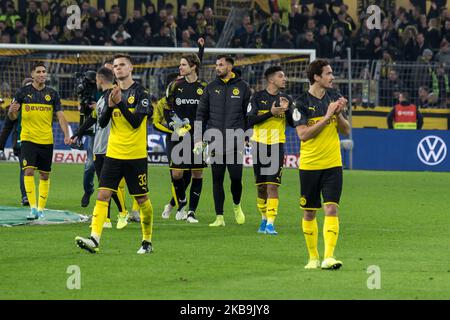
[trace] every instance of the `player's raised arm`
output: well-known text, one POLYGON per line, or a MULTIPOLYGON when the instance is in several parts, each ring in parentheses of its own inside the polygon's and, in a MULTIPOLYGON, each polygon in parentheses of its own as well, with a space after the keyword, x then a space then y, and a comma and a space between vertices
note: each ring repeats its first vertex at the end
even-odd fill
POLYGON ((300 125, 299 124, 296 128, 297 133, 301 141, 306 141, 316 137, 326 127, 327 123, 335 113, 339 106, 338 102, 333 102, 329 104, 326 114, 318 121, 315 124, 308 127, 306 124, 300 125))

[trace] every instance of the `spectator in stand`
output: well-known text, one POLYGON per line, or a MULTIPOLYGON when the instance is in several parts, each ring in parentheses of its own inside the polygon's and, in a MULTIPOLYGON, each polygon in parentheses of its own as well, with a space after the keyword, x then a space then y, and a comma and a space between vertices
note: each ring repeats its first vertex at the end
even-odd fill
POLYGON ((178 45, 180 47, 193 47, 196 45, 195 41, 193 41, 190 37, 190 33, 187 29, 183 31, 181 36, 181 40, 178 45))
POLYGON ((396 70, 390 70, 387 79, 381 79, 379 95, 379 102, 381 106, 392 106, 394 103, 394 101, 397 101, 399 93, 405 89, 403 82, 399 79, 398 74, 396 70))
POLYGON ((168 15, 166 21, 165 26, 167 26, 170 30, 170 36, 172 39, 174 43, 178 43, 178 42, 181 38, 181 31, 179 27, 177 25, 175 21, 175 19, 173 15, 168 15))
POLYGON ((421 33, 425 34, 427 32, 428 28, 427 18, 425 14, 421 14, 417 23, 417 29, 419 33, 421 33))
POLYGON ((315 3, 314 6, 315 10, 314 19, 316 20, 318 25, 326 25, 328 30, 331 26, 333 21, 332 17, 327 9, 325 4, 323 3, 315 3))
POLYGON ((315 19, 313 18, 308 18, 306 26, 305 32, 310 31, 314 33, 315 34, 317 34, 318 30, 317 29, 317 24, 315 19))
POLYGON ((448 18, 445 22, 445 26, 443 32, 443 36, 447 41, 448 42, 450 43, 450 18, 448 18))
POLYGON ((430 92, 430 90, 428 86, 420 86, 418 90, 418 107, 422 109, 429 108, 434 108, 437 106, 438 96, 432 92, 430 92))
POLYGON ((37 16, 37 23, 40 26, 41 30, 45 28, 50 29, 52 29, 51 28, 53 24, 52 14, 50 10, 48 1, 45 0, 41 2, 41 3, 39 12, 37 16))
MULTIPOLYGON (((276 41, 277 41, 281 34, 287 31, 287 27, 281 23, 281 21, 280 16, 278 12, 273 12, 271 18, 268 22, 263 25, 259 31, 261 34, 263 38, 263 42, 269 47, 273 47, 276 41)), ((287 40, 286 35, 282 41, 283 41, 287 40)))
POLYGON ((29 33, 33 30, 33 28, 37 23, 37 18, 39 13, 38 8, 38 7, 35 1, 31 0, 33 1, 28 2, 28 7, 26 15, 25 24, 29 33))
POLYGON ((304 38, 299 41, 296 46, 296 48, 307 49, 312 49, 316 50, 317 53, 320 53, 320 50, 318 42, 317 42, 313 33, 314 32, 308 31, 304 33, 304 38))
POLYGON ((73 38, 67 42, 67 44, 72 45, 83 45, 87 46, 91 45, 91 44, 88 38, 84 36, 83 32, 80 30, 74 30, 73 33, 73 38))
POLYGON ((20 20, 21 18, 20 16, 15 9, 14 5, 10 3, 9 2, 6 6, 6 10, 5 14, 0 16, 1 19, 5 21, 6 25, 11 28, 14 28, 17 20, 20 20))
POLYGON ((291 11, 289 14, 289 23, 288 28, 292 35, 297 39, 298 35, 302 33, 305 27, 307 20, 307 19, 306 15, 301 12, 300 11, 300 7, 297 2, 298 1, 292 1, 291 4, 291 11))
POLYGON ((186 30, 190 25, 194 30, 195 26, 195 23, 191 25, 188 13, 188 9, 186 5, 181 5, 179 9, 179 10, 177 18, 177 23, 181 30, 186 30))
POLYGON ((123 46, 125 45, 129 45, 129 43, 127 42, 131 41, 132 37, 131 36, 125 29, 124 25, 122 24, 120 25, 119 25, 118 29, 113 35, 112 33, 111 39, 115 44, 123 46))
POLYGON ((27 28, 23 27, 19 29, 18 28, 17 33, 14 39, 14 42, 18 44, 27 44, 29 43, 28 38, 28 33, 27 28))
POLYGON ((442 39, 440 30, 438 28, 438 23, 436 18, 431 18, 429 21, 428 25, 428 29, 427 29, 425 34, 426 40, 427 43, 432 50, 436 51, 439 49, 441 40, 442 39))
POLYGON ((195 34, 193 38, 196 40, 200 37, 204 36, 206 32, 206 29, 207 23, 203 14, 202 13, 198 13, 197 15, 196 22, 195 34))
POLYGON ((273 46, 273 48, 280 49, 294 49, 295 47, 293 41, 292 43, 293 37, 288 30, 281 33, 281 34, 276 41, 273 46))
POLYGON ((319 28, 318 47, 319 45, 319 57, 322 58, 332 58, 333 42, 331 38, 328 33, 328 30, 326 25, 320 25, 319 28))
POLYGON ((245 26, 245 32, 240 35, 239 38, 239 42, 242 47, 247 48, 245 47, 250 47, 251 45, 254 41, 254 39, 256 32, 254 27, 253 24, 249 23, 246 25, 245 26))
POLYGON ((438 97, 438 105, 442 108, 446 108, 449 102, 450 94, 450 88, 448 71, 448 68, 446 73, 445 64, 439 64, 436 69, 436 73, 433 76, 433 91, 438 97))
POLYGON ((97 12, 97 19, 101 20, 105 26, 108 24, 108 18, 106 12, 104 8, 100 8, 97 12))
POLYGON ((419 86, 423 86, 432 87, 432 79, 433 69, 432 60, 433 54, 430 49, 425 49, 422 56, 420 56, 414 67, 412 74, 412 83, 408 86, 416 93, 419 86))
POLYGON ((375 36, 369 44, 369 45, 367 48, 367 59, 372 60, 370 61, 376 60, 380 60, 382 57, 382 52, 381 39, 379 36, 375 36))
POLYGON ((89 33, 89 38, 92 45, 101 46, 103 46, 105 43, 110 37, 110 36, 107 29, 105 28, 103 23, 102 20, 98 19, 95 23, 95 28, 90 32, 89 33))
POLYGON ((387 79, 389 74, 393 67, 395 63, 391 53, 389 50, 383 50, 382 55, 381 65, 380 70, 380 79, 387 79))
POLYGON ((421 57, 425 51, 426 49, 430 49, 428 45, 425 40, 425 37, 423 33, 418 33, 416 37, 416 44, 413 49, 414 50, 414 54, 417 58, 417 59, 421 57))
POLYGON ((223 30, 224 24, 223 22, 215 18, 214 15, 213 9, 210 7, 206 7, 205 5, 204 12, 204 16, 207 23, 207 25, 209 25, 213 26, 215 31, 217 34, 221 34, 222 30, 223 30))
MULTIPOLYGON (((41 33, 41 28, 39 24, 35 24, 32 29, 32 30, 29 34, 29 39, 30 43, 35 44, 39 44, 41 40, 40 31, 41 33)), ((1 26, 1 22, 0 21, 0 26, 1 26)), ((1 27, 0 28, 1 30, 1 27)))
POLYGON ((347 56, 347 48, 349 45, 347 41, 344 36, 344 31, 340 28, 338 28, 334 30, 333 37, 334 38, 333 42, 332 57, 338 59, 345 59, 347 56))
POLYGON ((110 12, 108 16, 107 23, 105 24, 105 28, 106 28, 108 33, 112 35, 113 34, 115 33, 121 24, 119 19, 119 15, 117 13, 113 12, 110 12))
POLYGON ((417 57, 416 51, 415 49, 417 45, 416 41, 417 35, 417 29, 413 26, 407 26, 401 35, 402 39, 402 49, 403 53, 402 55, 404 60, 409 61, 416 61, 418 56, 417 57))
MULTIPOLYGON (((56 40, 52 38, 49 31, 47 29, 43 29, 40 33, 40 44, 46 45, 57 44, 56 40)), ((82 34, 81 30, 80 32, 79 30, 80 34, 82 34)))
POLYGON ((173 47, 176 45, 175 44, 171 36, 170 35, 170 29, 166 26, 162 26, 159 35, 154 38, 153 43, 154 46, 163 47, 173 47))
POLYGON ((147 6, 147 10, 146 14, 144 18, 149 24, 153 34, 158 34, 160 30, 161 24, 160 18, 158 13, 153 3, 150 2, 147 6))
POLYGON ((332 8, 334 7, 330 7, 330 12, 333 17, 336 21, 331 25, 331 32, 333 32, 337 29, 340 28, 343 30, 346 37, 350 37, 355 26, 351 26, 353 25, 346 19, 348 14, 344 11, 340 10, 338 14, 336 15, 332 8))
POLYGON ((246 33, 246 25, 248 24, 252 24, 251 19, 249 15, 245 15, 242 20, 242 23, 240 27, 236 29, 236 30, 234 33, 234 38, 239 38, 242 34, 246 33))
POLYGON ((153 36, 151 28, 148 22, 144 22, 143 27, 143 32, 139 32, 137 36, 135 38, 134 37, 132 42, 134 46, 153 46, 153 36))
MULTIPOLYGON (((209 47, 215 47, 219 39, 219 35, 217 34, 215 29, 213 25, 207 25, 206 28, 205 41, 205 45, 209 47)), ((251 43, 250 44, 251 46, 251 43)))
POLYGON ((136 10, 136 8, 133 12, 133 16, 128 19, 125 25, 126 30, 128 31, 130 35, 133 39, 137 37, 140 32, 142 32, 143 26, 145 20, 142 16, 141 14, 141 10, 136 10))
POLYGON ((267 47, 264 43, 261 34, 257 33, 256 32, 254 40, 250 47, 253 48, 257 48, 261 49, 263 48, 267 48, 267 47))
POLYGON ((450 57, 449 42, 444 38, 441 43, 440 48, 438 52, 435 57, 435 61, 439 63, 444 64, 448 66, 450 66, 450 57))

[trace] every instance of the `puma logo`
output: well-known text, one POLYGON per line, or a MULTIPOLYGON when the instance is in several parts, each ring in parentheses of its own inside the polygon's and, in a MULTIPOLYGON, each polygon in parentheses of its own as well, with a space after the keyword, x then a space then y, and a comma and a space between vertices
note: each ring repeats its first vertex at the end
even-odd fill
POLYGON ((220 94, 221 90, 216 89, 215 92, 218 94, 220 94))
POLYGON ((308 233, 306 232, 302 232, 306 235, 312 236, 313 234, 313 232, 308 233))
POLYGON ((332 230, 327 230, 327 232, 331 232, 335 234, 336 236, 337 234, 338 233, 332 230))
POLYGON ((177 88, 179 92, 180 91, 182 94, 183 90, 182 88, 181 88, 177 88))
POLYGON ((314 106, 310 107, 308 107, 308 109, 313 111, 314 113, 316 111, 316 107, 314 106))
POLYGON ((30 97, 28 98, 32 99, 32 95, 30 94, 28 94, 27 97, 30 97))

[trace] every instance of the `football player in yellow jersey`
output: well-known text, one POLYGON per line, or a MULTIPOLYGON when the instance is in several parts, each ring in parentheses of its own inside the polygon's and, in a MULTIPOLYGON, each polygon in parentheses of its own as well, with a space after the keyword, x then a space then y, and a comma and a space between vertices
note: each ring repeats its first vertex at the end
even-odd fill
POLYGON ((151 241, 153 221, 153 207, 148 197, 147 176, 147 117, 152 116, 152 109, 149 92, 131 78, 133 68, 131 56, 124 54, 116 54, 114 58, 114 72, 118 85, 110 91, 108 102, 108 107, 99 119, 100 127, 106 127, 111 120, 110 134, 106 153, 99 183, 99 190, 93 214, 91 237, 87 238, 76 237, 76 242, 79 247, 93 253, 97 253, 104 222, 106 218, 110 199, 113 192, 117 192, 120 181, 124 176, 126 181, 130 195, 134 196, 140 207, 142 238, 141 246, 137 253, 142 254, 151 253, 153 249, 151 241))
POLYGON ((43 218, 43 211, 45 208, 48 196, 50 183, 49 174, 50 176, 53 154, 53 139, 52 124, 53 116, 55 112, 64 135, 64 143, 69 144, 70 140, 68 124, 61 109, 60 97, 57 91, 45 85, 47 76, 47 72, 45 64, 38 62, 32 66, 31 73, 33 81, 31 85, 20 88, 14 97, 8 112, 8 116, 12 120, 19 118, 20 127, 21 155, 21 159, 24 172, 24 183, 31 210, 27 219, 31 220, 43 218), (37 204, 34 177, 35 168, 39 171, 40 175, 38 203, 37 204))
POLYGON ((333 89, 333 71, 328 61, 319 59, 311 63, 307 69, 307 75, 310 82, 309 90, 300 96, 292 113, 292 117, 298 135, 301 141, 299 166, 300 172, 300 187, 301 191, 300 206, 304 211, 302 226, 309 254, 309 261, 305 268, 310 269, 338 269, 342 266, 342 262, 334 258, 334 251, 339 234, 338 207, 342 190, 343 180, 342 160, 340 150, 339 133, 348 135, 350 130, 349 123, 345 115, 347 100, 333 89), (315 213, 321 208, 321 195, 322 193, 325 215, 323 233, 325 247, 324 258, 321 265, 317 247, 318 237, 318 226, 315 213))
POLYGON ((284 144, 286 140, 285 132, 286 126, 286 119, 289 121, 292 117, 286 117, 286 113, 292 105, 292 98, 281 92, 286 88, 287 78, 280 66, 271 66, 265 71, 264 75, 267 82, 267 86, 264 90, 257 92, 253 95, 247 108, 248 127, 253 127, 253 134, 251 138, 252 144, 253 164, 256 183, 258 193, 257 200, 257 206, 261 214, 262 218, 258 232, 273 235, 278 235, 274 228, 274 223, 278 210, 279 197, 278 193, 278 189, 281 184, 281 178, 284 161, 284 144))

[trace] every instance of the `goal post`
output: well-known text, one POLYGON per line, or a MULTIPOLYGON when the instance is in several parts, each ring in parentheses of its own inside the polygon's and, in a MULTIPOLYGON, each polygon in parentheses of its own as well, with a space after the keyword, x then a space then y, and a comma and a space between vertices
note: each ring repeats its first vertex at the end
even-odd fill
MULTIPOLYGON (((73 131, 77 129, 79 120, 78 103, 74 88, 75 84, 75 73, 90 70, 96 70, 100 67, 116 53, 126 53, 131 55, 134 61, 133 78, 138 81, 152 93, 157 99, 164 95, 167 75, 178 71, 179 60, 182 54, 199 52, 197 48, 150 47, 86 46, 15 44, 0 44, 0 97, 4 99, 4 106, 8 106, 12 97, 21 84, 24 78, 29 77, 31 66, 34 62, 43 61, 48 67, 48 85, 54 88, 60 93, 63 109, 73 131)), ((200 78, 208 82, 215 78, 215 57, 220 54, 231 54, 235 59, 235 66, 242 72, 241 77, 249 83, 252 90, 257 91, 264 89, 266 84, 263 75, 266 68, 274 64, 282 66, 288 78, 288 86, 286 92, 295 98, 308 88, 308 81, 306 75, 306 66, 317 58, 315 50, 285 49, 254 49, 232 48, 205 48, 200 78)), ((299 140, 293 128, 288 128, 285 148, 287 156, 287 166, 296 166, 299 152, 299 140)), ((150 154, 162 154, 161 150, 165 149, 163 135, 156 131, 149 123, 148 130, 148 142, 150 154)), ((55 149, 65 149, 62 135, 55 122, 54 127, 55 149)), ((149 159, 153 162, 164 161, 164 157, 149 159)))

